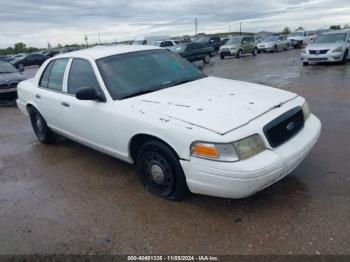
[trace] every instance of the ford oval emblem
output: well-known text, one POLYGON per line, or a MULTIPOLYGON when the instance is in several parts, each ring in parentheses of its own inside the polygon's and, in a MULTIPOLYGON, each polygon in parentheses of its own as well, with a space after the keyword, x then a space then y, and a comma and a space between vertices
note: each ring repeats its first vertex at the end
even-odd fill
POLYGON ((295 128, 295 123, 294 122, 290 122, 286 127, 288 131, 293 131, 295 128))

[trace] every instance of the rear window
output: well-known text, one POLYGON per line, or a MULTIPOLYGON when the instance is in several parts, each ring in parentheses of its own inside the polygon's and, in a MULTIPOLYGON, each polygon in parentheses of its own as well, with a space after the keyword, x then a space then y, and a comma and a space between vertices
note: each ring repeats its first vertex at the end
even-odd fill
POLYGON ((57 91, 62 91, 63 83, 64 71, 65 73, 66 66, 68 62, 68 58, 64 59, 58 59, 50 62, 48 66, 46 68, 43 74, 39 84, 42 87, 50 89, 57 91))

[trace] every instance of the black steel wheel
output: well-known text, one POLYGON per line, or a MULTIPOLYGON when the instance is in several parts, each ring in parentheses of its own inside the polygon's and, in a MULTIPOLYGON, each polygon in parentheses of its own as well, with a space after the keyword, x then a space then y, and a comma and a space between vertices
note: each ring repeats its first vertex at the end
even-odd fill
POLYGON ((136 162, 138 172, 141 182, 148 191, 162 198, 173 200, 181 200, 190 194, 186 183, 186 179, 181 166, 174 152, 166 145, 158 141, 151 141, 144 144, 139 150, 136 162))

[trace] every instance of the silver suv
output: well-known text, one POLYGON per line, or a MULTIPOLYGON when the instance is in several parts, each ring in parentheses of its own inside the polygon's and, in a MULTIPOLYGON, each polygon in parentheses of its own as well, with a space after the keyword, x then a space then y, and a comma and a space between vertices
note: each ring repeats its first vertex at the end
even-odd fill
POLYGON ((254 57, 257 53, 257 45, 254 37, 250 36, 240 36, 238 37, 234 37, 229 40, 226 44, 220 47, 219 54, 221 58, 222 59, 223 59, 227 56, 235 56, 239 58, 244 54, 252 54, 254 57))
POLYGON ((284 50, 287 50, 289 47, 289 42, 285 36, 282 36, 276 35, 274 36, 270 36, 263 39, 258 45, 258 51, 261 52, 276 52, 284 50))
POLYGON ((349 57, 350 43, 350 30, 338 30, 336 31, 331 31, 323 34, 316 38, 315 42, 309 45, 302 51, 301 55, 301 59, 304 65, 308 65, 309 63, 328 62, 346 62, 349 57))

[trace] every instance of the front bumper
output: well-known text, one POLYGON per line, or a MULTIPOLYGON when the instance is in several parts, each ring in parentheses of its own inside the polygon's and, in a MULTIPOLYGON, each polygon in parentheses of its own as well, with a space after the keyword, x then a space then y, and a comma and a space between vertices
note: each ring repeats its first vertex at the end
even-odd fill
POLYGON ((0 94, 10 93, 14 93, 17 92, 17 88, 16 87, 14 88, 8 88, 0 89, 0 94))
POLYGON ((237 52, 237 50, 227 50, 221 51, 220 49, 219 53, 220 55, 227 56, 235 56, 237 52))
POLYGON ((262 47, 258 47, 258 51, 261 52, 272 52, 273 50, 273 48, 269 46, 266 46, 262 47))
POLYGON ((339 52, 335 53, 331 53, 316 55, 306 54, 308 53, 301 54, 301 61, 306 62, 315 63, 320 62, 318 63, 325 62, 337 62, 342 61, 344 55, 343 52, 339 52))
POLYGON ((228 198, 243 198, 254 194, 285 177, 297 167, 308 154, 320 136, 321 130, 321 124, 318 118, 311 114, 309 119, 305 122, 305 126, 298 134, 282 145, 272 150, 267 150, 249 159, 232 163, 211 161, 193 157, 188 161, 180 161, 185 174, 188 186, 191 192, 200 194, 228 198))

